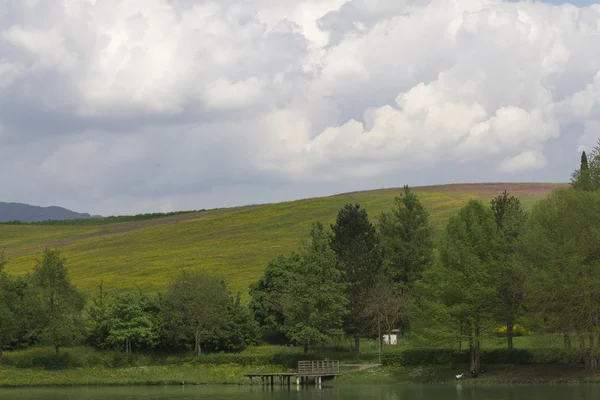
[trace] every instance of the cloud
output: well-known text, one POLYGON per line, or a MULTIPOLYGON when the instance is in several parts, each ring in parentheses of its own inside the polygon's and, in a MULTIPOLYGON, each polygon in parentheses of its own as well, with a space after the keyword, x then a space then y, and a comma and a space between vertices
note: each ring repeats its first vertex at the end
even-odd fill
POLYGON ((499 167, 501 171, 509 173, 513 173, 533 169, 537 169, 546 166, 547 161, 543 154, 539 152, 531 151, 525 151, 513 157, 506 158, 501 162, 499 167))
POLYGON ((93 213, 141 212, 164 209, 197 208, 279 200, 382 186, 512 178, 536 172, 555 181, 566 180, 578 161, 577 152, 595 145, 600 124, 600 52, 600 4, 587 7, 493 0, 251 0, 247 1, 169 0, 48 0, 41 2, 12 2, 0 15, 0 152, 3 173, 0 182, 12 200, 41 204, 58 204, 93 213), (566 154, 558 160, 548 160, 558 152, 566 154))

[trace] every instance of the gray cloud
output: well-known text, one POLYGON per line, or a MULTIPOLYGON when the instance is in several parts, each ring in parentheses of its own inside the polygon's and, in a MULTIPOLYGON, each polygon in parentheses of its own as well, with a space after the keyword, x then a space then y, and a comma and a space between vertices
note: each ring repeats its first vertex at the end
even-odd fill
POLYGON ((577 152, 594 145, 600 128, 600 38, 600 4, 585 7, 491 0, 405 0, 396 2, 364 0, 230 0, 217 2, 194 0, 48 0, 41 2, 10 1, 0 16, 0 184, 6 190, 3 200, 62 205, 80 211, 109 214, 210 207, 283 200, 371 188, 466 181, 566 180, 578 161, 577 152))

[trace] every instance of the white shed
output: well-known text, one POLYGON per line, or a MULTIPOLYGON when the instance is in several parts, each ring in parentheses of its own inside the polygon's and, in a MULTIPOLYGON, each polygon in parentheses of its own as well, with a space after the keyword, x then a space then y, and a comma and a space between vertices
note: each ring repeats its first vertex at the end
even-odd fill
POLYGON ((400 330, 398 329, 393 329, 389 334, 387 333, 383 335, 382 334, 382 338, 383 344, 388 345, 397 345, 400 334, 400 330))

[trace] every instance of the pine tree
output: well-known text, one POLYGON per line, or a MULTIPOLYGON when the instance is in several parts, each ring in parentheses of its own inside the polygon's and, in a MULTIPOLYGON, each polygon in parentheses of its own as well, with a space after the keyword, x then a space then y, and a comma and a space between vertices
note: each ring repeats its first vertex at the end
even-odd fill
POLYGON ((335 253, 337 261, 337 266, 348 286, 348 297, 350 301, 349 314, 344 325, 346 332, 354 335, 356 356, 357 358, 359 353, 360 336, 368 327, 368 323, 363 317, 367 296, 378 281, 382 263, 380 247, 380 240, 377 230, 369 220, 367 212, 357 204, 347 204, 339 211, 335 224, 331 226, 332 232, 330 243, 331 247, 335 253))
POLYGON ((429 216, 418 197, 405 185, 404 193, 395 199, 395 207, 389 212, 382 213, 379 220, 379 229, 381 236, 386 274, 393 283, 410 288, 414 282, 422 277, 423 271, 432 263, 434 245, 433 230, 429 223, 429 216))

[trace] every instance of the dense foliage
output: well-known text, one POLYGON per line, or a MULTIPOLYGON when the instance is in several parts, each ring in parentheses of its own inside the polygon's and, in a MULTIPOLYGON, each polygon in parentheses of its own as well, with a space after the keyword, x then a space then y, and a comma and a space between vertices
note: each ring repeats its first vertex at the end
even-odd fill
POLYGON ((129 293, 109 295, 100 283, 98 293, 88 302, 83 294, 70 281, 65 259, 58 250, 45 249, 30 275, 23 277, 12 277, 3 271, 6 260, 0 255, 0 363, 2 359, 2 350, 44 345, 53 345, 58 359, 60 347, 84 343, 100 349, 122 350, 129 356, 134 351, 158 349, 176 350, 191 349, 199 354, 202 343, 210 351, 238 351, 257 343, 260 335, 259 325, 254 319, 249 309, 241 304, 239 295, 233 296, 228 292, 225 282, 220 278, 206 274, 182 272, 166 293, 152 296, 141 293, 129 293))

